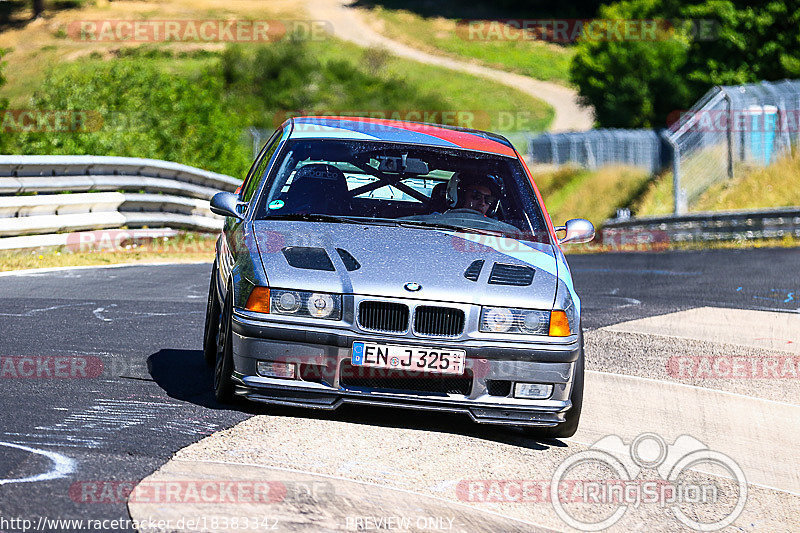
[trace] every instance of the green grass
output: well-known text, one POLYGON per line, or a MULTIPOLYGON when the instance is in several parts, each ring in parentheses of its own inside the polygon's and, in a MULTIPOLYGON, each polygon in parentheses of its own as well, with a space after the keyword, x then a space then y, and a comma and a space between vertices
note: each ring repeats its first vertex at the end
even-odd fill
POLYGON ((217 235, 183 232, 169 240, 159 239, 132 244, 125 248, 112 250, 72 251, 62 246, 45 249, 5 251, 0 252, 0 271, 70 266, 105 265, 128 263, 179 262, 212 262, 217 235))
POLYGON ((476 61, 488 66, 521 74, 540 80, 567 83, 569 65, 573 55, 572 47, 532 40, 470 40, 464 27, 458 27, 455 19, 439 17, 426 18, 409 11, 388 9, 378 6, 368 13, 375 19, 381 32, 391 38, 423 50, 476 61))
POLYGON ((713 185, 702 194, 692 208, 698 211, 711 211, 735 209, 757 209, 777 207, 800 206, 800 154, 783 158, 764 168, 740 169, 733 180, 728 180, 713 185))
MULTIPOLYGON (((473 126, 477 129, 495 131, 499 130, 518 131, 545 131, 552 121, 554 114, 553 109, 545 103, 507 86, 484 78, 420 63, 390 55, 383 50, 369 49, 365 50, 351 43, 336 42, 332 45, 324 43, 310 43, 310 51, 321 59, 334 60, 346 60, 360 65, 372 75, 385 79, 402 80, 417 93, 434 95, 444 104, 440 110, 463 111, 467 118, 474 116, 473 126), (520 120, 508 121, 510 115, 523 118, 520 120)), ((401 106, 400 110, 409 110, 401 106)))
POLYGON ((673 176, 672 172, 666 172, 657 176, 648 186, 644 192, 634 203, 632 209, 632 215, 637 216, 671 215, 674 211, 673 180, 673 176))
MULTIPOLYGON (((756 168, 741 166, 735 168, 735 177, 731 180, 725 179, 713 184, 704 191, 689 206, 690 211, 711 211, 759 209, 778 207, 800 206, 800 155, 792 155, 783 158, 764 168, 756 168)), ((648 188, 634 204, 633 213, 637 216, 671 215, 674 210, 672 172, 665 172, 652 182, 648 188)))
POLYGON ((800 239, 785 234, 783 238, 763 239, 744 239, 729 241, 695 241, 660 243, 648 243, 617 245, 604 245, 597 242, 582 244, 570 244, 564 245, 564 250, 567 255, 573 255, 616 252, 651 252, 674 251, 692 251, 718 249, 742 249, 765 248, 800 248, 800 239))
POLYGON ((617 209, 627 207, 640 195, 649 182, 649 177, 646 171, 637 168, 608 166, 595 171, 583 169, 560 169, 550 173, 537 175, 534 178, 542 194, 545 204, 553 222, 557 225, 563 224, 566 220, 574 218, 584 218, 590 220, 597 228, 601 227, 604 221, 614 216, 617 209))

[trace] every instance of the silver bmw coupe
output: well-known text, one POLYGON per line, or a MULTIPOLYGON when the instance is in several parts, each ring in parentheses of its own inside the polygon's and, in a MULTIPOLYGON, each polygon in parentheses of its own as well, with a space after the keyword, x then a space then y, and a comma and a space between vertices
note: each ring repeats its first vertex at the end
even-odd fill
POLYGON ((238 192, 216 194, 211 202, 211 210, 226 217, 213 266, 205 320, 204 351, 206 362, 214 368, 214 391, 218 401, 230 401, 235 395, 270 404, 334 409, 346 402, 468 414, 475 422, 518 426, 541 438, 569 437, 578 429, 585 380, 580 305, 560 244, 592 240, 595 230, 587 220, 573 219, 560 228, 553 227, 530 173, 519 154, 505 138, 490 133, 418 123, 344 117, 300 117, 286 121, 264 146, 238 192))

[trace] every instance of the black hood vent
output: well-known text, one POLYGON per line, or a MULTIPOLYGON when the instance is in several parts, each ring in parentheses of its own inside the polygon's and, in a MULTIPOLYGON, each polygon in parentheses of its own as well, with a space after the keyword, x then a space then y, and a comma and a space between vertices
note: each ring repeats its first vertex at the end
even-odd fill
POLYGON ((358 270, 361 266, 359 262, 347 251, 340 248, 336 248, 336 250, 348 271, 353 271, 358 270))
POLYGON ((484 264, 484 260, 476 260, 468 267, 464 273, 464 277, 469 280, 475 282, 478 280, 481 271, 484 264))
POLYGON ((494 263, 488 282, 490 284, 518 286, 527 286, 532 284, 535 271, 532 267, 498 263, 494 263))
POLYGON ((335 269, 333 264, 325 249, 316 247, 287 247, 282 250, 283 254, 290 266, 297 268, 311 270, 334 271, 335 269))

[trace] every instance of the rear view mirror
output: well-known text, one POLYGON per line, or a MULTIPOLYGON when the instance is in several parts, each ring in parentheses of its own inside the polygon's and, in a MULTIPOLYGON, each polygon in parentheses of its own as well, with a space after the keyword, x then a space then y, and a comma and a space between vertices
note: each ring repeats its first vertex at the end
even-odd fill
POLYGON ((421 175, 429 174, 429 169, 427 163, 421 159, 408 157, 405 154, 401 156, 378 156, 379 165, 378 170, 382 172, 399 173, 421 175))
POLYGON ((570 243, 583 243, 591 241, 595 235, 595 230, 593 224, 589 221, 585 219, 571 219, 566 222, 565 226, 557 227, 555 228, 557 232, 561 231, 565 232, 564 238, 559 238, 559 244, 570 243))
POLYGON ((219 192, 213 196, 210 202, 210 210, 214 213, 220 215, 233 217, 242 221, 242 215, 239 211, 241 204, 237 195, 229 192, 219 192))

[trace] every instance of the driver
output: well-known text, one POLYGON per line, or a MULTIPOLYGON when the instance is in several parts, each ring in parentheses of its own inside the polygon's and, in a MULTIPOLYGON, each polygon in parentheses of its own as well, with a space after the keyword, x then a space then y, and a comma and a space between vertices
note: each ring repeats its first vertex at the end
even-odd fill
POLYGON ((452 190, 448 191, 449 200, 455 209, 466 209, 478 212, 482 215, 487 216, 487 213, 496 206, 499 195, 499 191, 497 185, 490 175, 465 174, 461 174, 458 178, 455 195, 452 194, 452 190))

